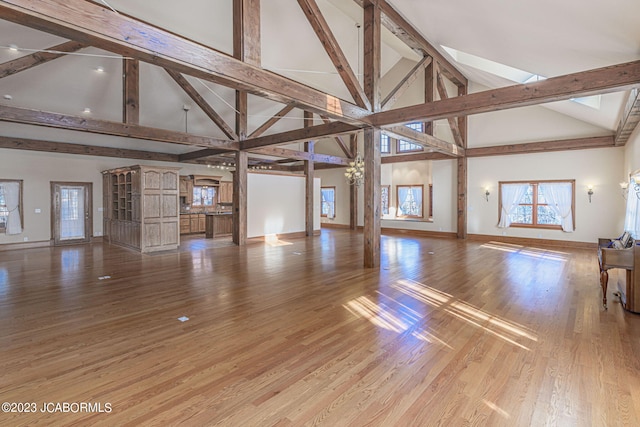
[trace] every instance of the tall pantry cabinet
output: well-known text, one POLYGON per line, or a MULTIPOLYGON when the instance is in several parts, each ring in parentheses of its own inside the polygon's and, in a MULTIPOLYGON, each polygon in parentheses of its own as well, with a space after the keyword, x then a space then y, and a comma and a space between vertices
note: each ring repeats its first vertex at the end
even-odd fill
POLYGON ((103 171, 104 238, 107 242, 130 247, 144 253, 176 249, 179 245, 179 168, 136 165, 103 171))

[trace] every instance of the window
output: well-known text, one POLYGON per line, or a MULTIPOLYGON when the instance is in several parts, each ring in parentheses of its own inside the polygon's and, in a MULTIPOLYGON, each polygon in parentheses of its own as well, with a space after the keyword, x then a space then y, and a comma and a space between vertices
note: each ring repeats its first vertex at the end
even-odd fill
POLYGON ((402 217, 423 217, 423 185, 397 185, 397 216, 402 217))
POLYGON ((384 215, 388 215, 389 213, 389 208, 390 202, 389 198, 390 190, 390 186, 388 185, 385 185, 381 186, 381 214, 384 215))
POLYGON ((380 152, 383 153, 388 154, 391 152, 390 145, 390 140, 389 136, 384 133, 381 133, 380 142, 380 152))
POLYGON ((216 199, 216 187, 206 186, 193 186, 193 197, 192 206, 202 206, 204 207, 209 206, 213 206, 216 199))
POLYGON ((502 214, 507 213, 508 217, 500 220, 500 226, 505 227, 509 226, 560 229, 567 231, 573 231, 575 198, 575 181, 541 181, 519 182, 500 182, 499 210, 502 214))
MULTIPOLYGON (((397 148, 396 153, 405 153, 410 152, 423 151, 423 147, 419 145, 400 139, 397 143, 397 148)), ((412 123, 405 125, 408 127, 419 132, 423 132, 423 122, 418 122, 416 123, 412 123)))
POLYGON ((22 232, 23 216, 22 212, 23 200, 23 195, 22 180, 0 180, 0 232, 8 234, 18 234, 22 232))
POLYGON ((335 218, 335 187, 321 187, 321 216, 329 218, 335 218))

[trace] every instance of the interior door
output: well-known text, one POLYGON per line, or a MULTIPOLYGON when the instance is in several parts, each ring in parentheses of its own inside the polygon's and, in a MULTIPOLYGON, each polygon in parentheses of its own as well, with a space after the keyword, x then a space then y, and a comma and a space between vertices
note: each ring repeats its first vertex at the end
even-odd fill
POLYGON ((52 225, 54 244, 57 245, 89 242, 92 235, 92 183, 75 183, 51 182, 52 206, 52 225))

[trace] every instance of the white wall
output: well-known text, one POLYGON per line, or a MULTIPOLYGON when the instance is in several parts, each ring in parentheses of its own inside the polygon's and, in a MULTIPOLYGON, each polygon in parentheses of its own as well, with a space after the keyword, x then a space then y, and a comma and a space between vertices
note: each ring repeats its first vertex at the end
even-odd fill
MULTIPOLYGON (((305 232, 305 177, 259 173, 249 173, 247 184, 247 220, 248 224, 247 237, 250 238, 278 234, 305 232)), ((320 230, 320 178, 315 178, 314 183, 314 230, 320 230)))
POLYGON ((179 172, 182 175, 194 174, 222 176, 224 180, 232 180, 231 176, 228 172, 196 165, 165 162, 154 162, 128 159, 75 155, 4 149, 0 149, 0 179, 23 179, 24 219, 22 234, 8 236, 0 233, 0 244, 29 241, 47 241, 52 239, 50 221, 51 214, 50 181, 79 182, 91 182, 93 186, 93 236, 101 236, 103 229, 102 201, 102 176, 101 171, 113 168, 138 164, 182 167, 179 172), (40 209, 42 213, 36 214, 35 209, 40 209))
POLYGON ((598 237, 603 237, 619 235, 622 229, 624 216, 624 200, 620 191, 619 183, 624 175, 622 168, 624 152, 622 148, 604 148, 599 149, 567 151, 559 152, 474 158, 468 159, 468 234, 500 235, 584 242, 596 242, 598 237), (527 180, 550 180, 559 179, 575 180, 575 219, 575 232, 567 233, 557 230, 527 229, 513 227, 505 229, 498 228, 498 181, 527 180), (590 204, 587 194, 587 185, 593 185, 594 193, 590 204), (490 190, 489 202, 485 200, 483 189, 488 186, 490 190))

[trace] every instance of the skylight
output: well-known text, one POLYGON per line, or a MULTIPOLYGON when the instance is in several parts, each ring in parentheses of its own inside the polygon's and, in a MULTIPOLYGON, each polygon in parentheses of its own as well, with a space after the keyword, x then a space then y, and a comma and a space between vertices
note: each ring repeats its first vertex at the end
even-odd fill
MULTIPOLYGON (((525 71, 506 65, 444 46, 441 46, 456 62, 481 70, 517 83, 527 84, 533 82, 545 80, 546 77, 525 71)), ((601 96, 599 95, 585 97, 573 98, 569 100, 596 109, 600 109, 601 96)))

